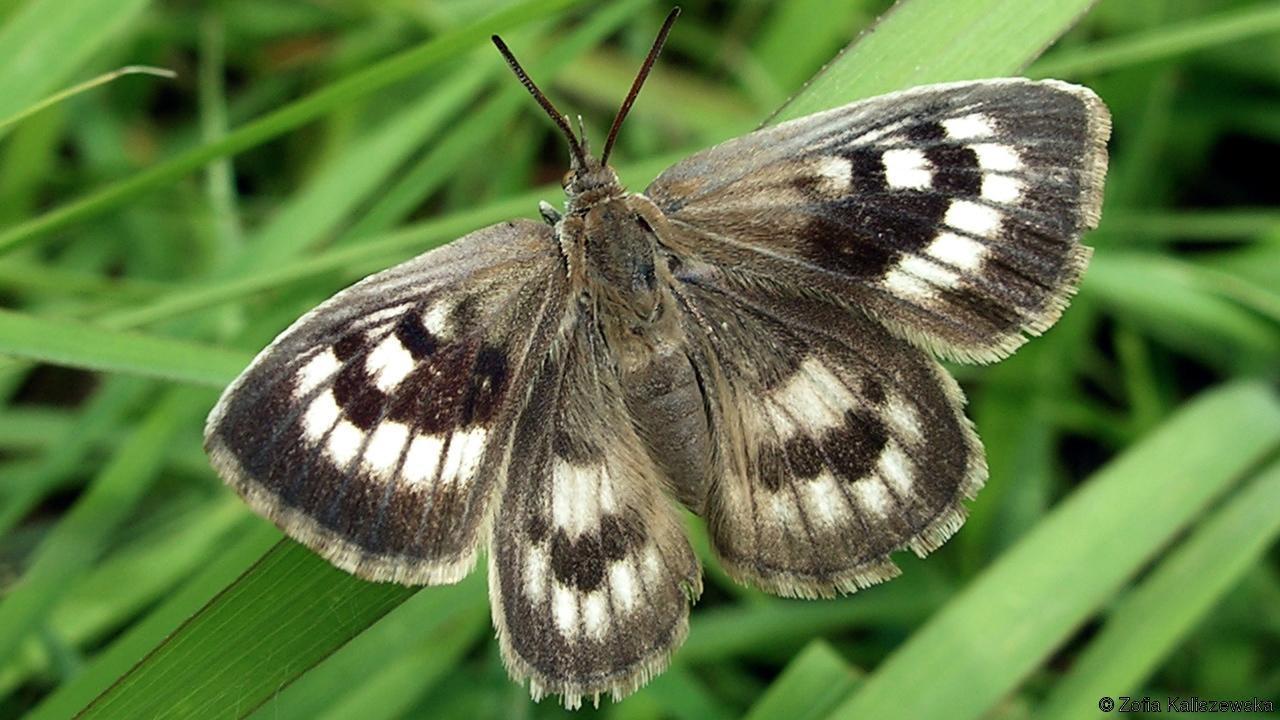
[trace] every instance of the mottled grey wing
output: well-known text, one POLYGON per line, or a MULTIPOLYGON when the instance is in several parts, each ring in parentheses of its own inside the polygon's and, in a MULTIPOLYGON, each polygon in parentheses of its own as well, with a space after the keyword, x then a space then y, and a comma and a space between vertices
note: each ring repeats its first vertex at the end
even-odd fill
POLYGON ((717 449, 717 464, 702 512, 720 562, 734 578, 784 596, 816 597, 851 592, 897 574, 889 554, 907 547, 922 556, 944 542, 965 520, 964 499, 973 497, 986 479, 983 450, 962 410, 963 397, 958 386, 935 360, 860 313, 852 313, 817 296, 781 299, 749 279, 694 262, 683 266, 677 276, 677 292, 691 346, 691 357, 703 378, 717 449))
POLYGON ((686 636, 690 603, 701 593, 700 571, 673 501, 665 495, 658 471, 629 420, 610 357, 594 320, 580 320, 560 350, 544 365, 532 388, 531 400, 515 430, 512 470, 496 508, 490 552, 490 588, 492 611, 505 663, 513 678, 528 681, 535 700, 549 693, 561 695, 565 707, 574 708, 584 699, 609 694, 619 700, 662 671, 686 636))
POLYGON ((568 302, 566 274, 551 229, 540 223, 518 221, 492 226, 361 281, 307 313, 267 347, 225 392, 207 420, 205 445, 215 469, 248 503, 292 536, 341 568, 370 580, 420 584, 456 582, 470 570, 487 524, 491 496, 502 484, 515 412, 527 396, 528 378, 547 354, 568 302))
POLYGON ((676 253, 742 272, 787 293, 799 288, 823 290, 841 302, 866 310, 901 337, 949 357, 973 362, 1001 358, 1057 320, 1090 257, 1079 236, 1098 223, 1110 118, 1102 102, 1086 88, 1055 81, 1000 79, 922 87, 866 100, 771 127, 698 153, 664 172, 645 192, 683 233, 676 253))

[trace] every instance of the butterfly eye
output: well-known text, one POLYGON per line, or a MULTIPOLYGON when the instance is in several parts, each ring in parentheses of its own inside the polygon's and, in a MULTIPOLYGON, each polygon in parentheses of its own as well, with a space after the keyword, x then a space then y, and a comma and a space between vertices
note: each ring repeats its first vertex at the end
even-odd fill
POLYGON ((633 217, 636 223, 640 229, 647 233, 653 233, 654 231, 652 227, 644 217, 638 214, 633 217))
POLYGON ((561 182, 562 188, 567 189, 570 185, 572 181, 573 177, 573 171, 567 171, 563 176, 561 182))

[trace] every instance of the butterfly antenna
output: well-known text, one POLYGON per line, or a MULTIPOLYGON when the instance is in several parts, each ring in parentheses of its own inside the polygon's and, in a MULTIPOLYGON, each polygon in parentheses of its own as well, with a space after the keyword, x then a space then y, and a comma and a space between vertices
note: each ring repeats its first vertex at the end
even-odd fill
POLYGON ((528 91, 555 123, 569 143, 571 151, 580 166, 584 168, 587 166, 585 154, 582 145, 573 132, 567 120, 532 80, 516 59, 511 51, 498 35, 492 35, 491 39, 513 72, 528 91))
POLYGON ((618 111, 613 121, 603 148, 601 159, 601 166, 606 164, 622 124, 635 101, 644 83, 664 45, 668 35, 675 21, 681 12, 678 6, 672 9, 661 28, 646 58, 633 83, 629 92, 618 111))

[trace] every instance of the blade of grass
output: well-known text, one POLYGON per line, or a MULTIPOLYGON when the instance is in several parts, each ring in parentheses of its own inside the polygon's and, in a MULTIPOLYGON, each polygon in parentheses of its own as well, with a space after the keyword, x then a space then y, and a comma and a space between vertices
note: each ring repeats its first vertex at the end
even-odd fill
POLYGON ((169 79, 177 78, 176 73, 168 69, 145 66, 127 66, 105 73, 49 96, 7 118, 0 119, 0 136, 9 127, 58 103, 92 89, 130 75, 146 75, 169 79))
POLYGON ((176 432, 190 416, 193 396, 188 392, 171 392, 160 401, 117 452, 71 509, 42 542, 22 580, 0 603, 0 657, 9 657, 16 647, 44 618, 71 582, 89 570, 110 536, 146 491, 158 472, 166 447, 176 432))
MULTIPOLYGON (((62 85, 91 57, 113 39, 130 27, 149 4, 150 0, 33 0, 26 3, 0 27, 0 118, 12 118, 31 106, 44 107, 38 103, 43 97, 62 85)), ((7 130, 6 124, 0 124, 0 138, 7 130)))
MULTIPOLYGON (((242 523, 248 514, 242 503, 230 497, 225 496, 187 507, 104 558, 89 573, 69 587, 64 598, 49 612, 44 631, 66 645, 79 648, 87 646, 145 610, 208 557, 222 551, 231 528, 242 523)), ((0 674, 0 696, 38 672, 48 672, 50 663, 44 653, 27 652, 14 658, 0 674)), ((37 643, 28 641, 26 650, 33 650, 37 643)))
POLYGON ((851 692, 863 674, 856 670, 825 641, 818 639, 809 643, 787 666, 745 716, 745 720, 814 720, 825 716, 841 698, 851 692))
POLYGON ((0 536, 4 536, 49 493, 75 471, 88 455, 92 448, 123 425, 129 411, 136 407, 150 392, 150 384, 131 378, 110 378, 89 398, 67 430, 51 437, 55 442, 40 458, 27 482, 5 498, 5 502, 0 507, 0 536))
POLYGON ((1177 25, 1167 26, 1131 37, 1122 37, 1056 53, 1034 64, 1028 74, 1037 77, 1065 77, 1093 74, 1123 66, 1158 60, 1212 46, 1235 42, 1254 36, 1280 31, 1280 7, 1271 2, 1260 2, 1244 8, 1232 9, 1213 15, 1195 17, 1177 25))
POLYGON ((811 81, 805 92, 788 103, 772 120, 788 120, 860 99, 924 84, 1013 74, 1025 67, 1089 9, 1096 0, 1057 0, 1029 3, 1019 0, 919 0, 897 3, 876 25, 811 81))
POLYGON ((301 674, 412 595, 417 589, 402 586, 367 583, 335 568, 302 546, 287 540, 277 545, 246 573, 81 712, 81 719, 124 718, 244 717, 301 674))
POLYGON ((261 267, 272 267, 298 256, 330 235, 398 169, 416 148, 457 117, 478 92, 493 70, 482 64, 474 63, 454 74, 379 126, 365 132, 341 149, 336 156, 282 206, 265 226, 256 231, 245 249, 233 263, 234 272, 239 273, 261 267))
POLYGON ((664 716, 684 720, 726 720, 731 717, 729 711, 716 701, 700 680, 685 667, 676 664, 653 679, 640 692, 655 699, 655 704, 665 709, 664 716))
MULTIPOLYGON (((327 707, 327 711, 316 715, 298 717, 325 720, 344 720, 355 717, 365 720, 392 720, 411 716, 414 704, 442 682, 477 640, 485 635, 490 623, 489 616, 482 603, 476 603, 437 628, 431 638, 381 671, 368 677, 366 681, 349 690, 327 707)), ((262 720, 284 720, 284 715, 265 714, 262 720)), ((310 673, 301 679, 306 682, 314 673, 310 673)))
POLYGON ((281 533, 269 524, 255 517, 247 520, 231 536, 236 540, 209 558, 207 567, 195 578, 181 587, 172 596, 94 658, 82 672, 60 685, 27 716, 27 720, 64 720, 74 715, 126 673, 152 649, 177 630, 183 623, 261 559, 264 553, 281 540, 281 533))
POLYGON ((754 653, 766 653, 776 649, 794 647, 808 639, 854 627, 893 625, 904 627, 914 625, 941 606, 950 595, 949 588, 932 580, 928 571, 905 574, 893 583, 850 597, 818 602, 769 598, 760 604, 738 605, 701 610, 692 617, 689 639, 675 658, 676 662, 692 665, 713 663, 731 657, 754 653))
POLYGON ((1101 632, 1090 643, 1035 716, 1046 719, 1078 717, 1082 708, 1090 708, 1102 696, 1122 694, 1140 695, 1141 684, 1162 659, 1176 648, 1177 644, 1262 557, 1280 533, 1280 462, 1272 462, 1221 508, 1203 521, 1190 537, 1159 563, 1158 567, 1114 609, 1101 632))
POLYGON ((1266 384, 1238 383, 1208 392, 1190 403, 1149 436, 1100 471, 919 630, 831 714, 831 718, 922 717, 975 718, 990 710, 1204 507, 1262 458, 1280 448, 1280 403, 1266 384))
POLYGON ((94 370, 122 373, 215 387, 223 387, 246 366, 251 358, 240 352, 173 339, 107 330, 78 322, 40 317, 0 310, 0 354, 26 359, 94 370))
MULTIPOLYGON (((222 12, 216 8, 205 12, 200 20, 198 80, 201 141, 207 144, 219 142, 228 134, 229 127, 225 80, 226 67, 225 36, 225 22, 222 12)), ((228 156, 210 162, 205 169, 204 187, 213 221, 214 267, 224 267, 243 247, 244 233, 238 206, 233 164, 228 156)))
MULTIPOLYGON (((447 654, 437 643, 446 642, 456 657, 486 634, 488 619, 484 601, 486 590, 484 573, 474 573, 457 585, 425 589, 415 594, 292 684, 276 693, 252 715, 263 720, 309 720, 326 714, 337 715, 338 703, 350 705, 354 697, 343 697, 354 688, 364 687, 357 694, 368 697, 376 686, 387 692, 408 689, 393 677, 404 675, 402 663, 421 666, 414 658, 429 661, 428 669, 434 668, 438 674, 450 669, 447 662, 437 668, 447 654), (465 628, 467 632, 455 634, 457 628, 465 628)), ((425 676, 416 679, 425 685, 414 690, 422 694, 429 690, 425 676)), ((379 702, 392 701, 389 697, 379 694, 379 702)))
POLYGON ((1195 264, 1164 255, 1099 251, 1095 256, 1082 285, 1081 294, 1099 302, 1117 316, 1136 324, 1149 334, 1191 354, 1217 364, 1244 369, 1263 369, 1274 366, 1280 355, 1280 334, 1274 322, 1269 322, 1210 289, 1213 284, 1195 264))
MULTIPOLYGON (((215 142, 201 145, 124 179, 0 232, 0 252, 8 251, 72 224, 120 206, 126 201, 197 170, 213 160, 251 148, 365 95, 444 63, 483 41, 492 33, 511 28, 580 3, 583 0, 527 0, 500 10, 483 20, 433 38, 419 46, 370 66, 231 132, 215 142)), ((56 4, 60 0, 49 0, 48 4, 56 4)))
POLYGON ((1119 211, 1104 215, 1098 234, 1104 234, 1115 238, 1115 242, 1131 243, 1137 240, 1161 241, 1228 242, 1255 239, 1265 242, 1280 242, 1280 211, 1274 208, 1234 208, 1218 210, 1164 211, 1119 211))

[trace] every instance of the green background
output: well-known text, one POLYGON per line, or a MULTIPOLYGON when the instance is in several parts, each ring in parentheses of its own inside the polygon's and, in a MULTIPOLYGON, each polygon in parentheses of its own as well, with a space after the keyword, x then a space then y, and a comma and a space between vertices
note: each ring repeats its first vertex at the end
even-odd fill
MULTIPOLYGON (((501 218, 535 215, 538 199, 558 201, 566 150, 486 41, 500 31, 563 110, 583 113, 596 144, 669 5, 651 2, 358 0, 0 0, 0 717, 186 717, 253 718, 540 717, 565 714, 552 699, 535 705, 503 672, 490 626, 482 572, 456 586, 419 591, 361 583, 331 568, 251 514, 213 475, 200 451, 201 420, 220 390, 272 336, 309 307, 354 279, 501 218), (50 104, 41 101, 102 73, 139 63, 177 70, 177 79, 132 74, 50 104)), ((1280 402, 1275 387, 1280 350, 1280 4, 1256 0, 904 0, 868 34, 884 0, 690 2, 625 129, 614 161, 637 189, 680 155, 752 129, 785 103, 783 118, 922 83, 1015 74, 1068 79, 1093 86, 1113 110, 1115 131, 1102 225, 1085 240, 1098 249, 1076 301, 1054 329, 997 366, 955 368, 990 456, 991 478, 961 532, 927 561, 902 556, 903 577, 842 600, 776 600, 730 583, 717 568, 696 521, 689 528, 706 566, 708 588, 672 668, 628 700, 598 708, 616 718, 1069 718, 1096 715, 1100 696, 1280 697, 1280 402)))

